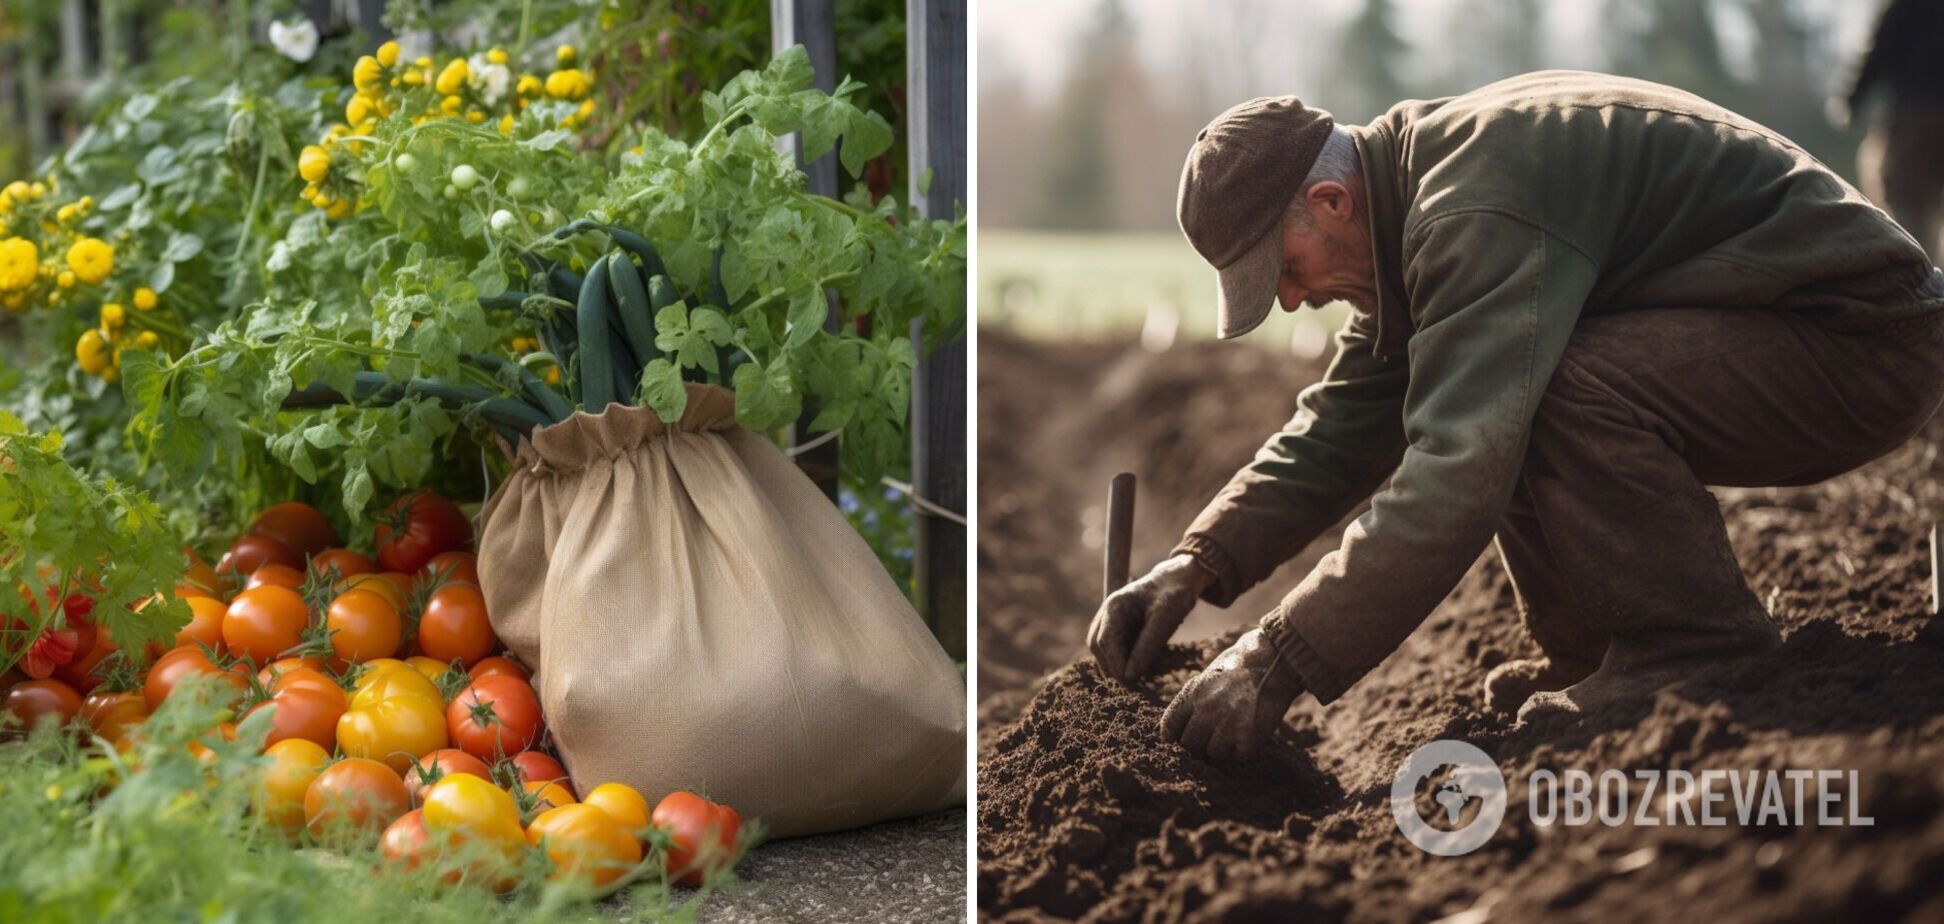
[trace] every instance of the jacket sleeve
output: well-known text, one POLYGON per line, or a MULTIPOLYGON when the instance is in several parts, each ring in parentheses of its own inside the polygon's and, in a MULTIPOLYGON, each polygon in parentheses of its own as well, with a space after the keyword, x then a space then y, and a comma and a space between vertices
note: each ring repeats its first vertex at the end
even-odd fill
POLYGON ((1371 317, 1360 313, 1336 335, 1338 350, 1322 380, 1300 392, 1294 417, 1259 450, 1200 513, 1172 554, 1189 553, 1218 577, 1203 597, 1225 607, 1336 523, 1391 473, 1404 446, 1401 413, 1408 370, 1402 361, 1380 361, 1372 355, 1371 317))
POLYGON ((1329 703, 1398 647, 1460 579, 1493 535, 1520 473, 1531 420, 1598 274, 1595 265, 1579 251, 1524 221, 1493 211, 1463 211, 1425 220, 1404 242, 1404 281, 1416 326, 1408 348, 1410 376, 1402 411, 1406 449, 1389 485, 1345 532, 1341 543, 1261 622, 1265 634, 1320 702, 1329 703))

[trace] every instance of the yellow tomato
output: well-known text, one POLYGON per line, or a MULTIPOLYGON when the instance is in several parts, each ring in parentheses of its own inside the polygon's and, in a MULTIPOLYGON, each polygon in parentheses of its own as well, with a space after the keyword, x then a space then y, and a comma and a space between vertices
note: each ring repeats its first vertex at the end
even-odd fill
POLYGON ((328 175, 330 167, 330 157, 324 149, 316 145, 307 145, 300 152, 298 160, 298 172, 303 179, 310 183, 319 183, 328 175))
POLYGON ((350 708, 357 709, 375 705, 386 700, 403 696, 413 696, 426 699, 443 709, 443 700, 436 685, 412 665, 390 659, 382 659, 398 666, 384 668, 361 675, 355 686, 350 708))
POLYGON ((525 791, 537 800, 538 811, 544 812, 558 807, 577 803, 571 792, 557 781, 531 780, 522 784, 525 791))
MULTIPOLYGON (((400 695, 369 705, 354 707, 339 719, 336 730, 338 746, 347 756, 366 758, 383 762, 401 776, 420 757, 432 751, 447 747, 448 741, 444 710, 437 699, 413 695, 400 695)), ((414 670, 410 676, 423 680, 414 670)))
POLYGON ((422 806, 427 830, 435 834, 450 832, 473 838, 519 841, 522 837, 517 804, 509 793, 490 782, 468 773, 456 773, 443 777, 424 792, 422 806))
POLYGON ((604 783, 588 793, 581 803, 597 807, 608 813, 625 830, 638 833, 644 830, 649 822, 649 807, 644 797, 632 787, 618 783, 604 783))
POLYGON ((427 656, 419 655, 408 658, 406 663, 427 679, 433 682, 436 688, 437 681, 449 670, 449 665, 427 656))
POLYGON ((269 746, 265 753, 273 761, 261 777, 253 799, 254 810, 264 819, 265 823, 287 835, 295 836, 305 825, 304 798, 309 785, 331 761, 329 754, 315 742, 300 738, 290 738, 269 746))
POLYGON ((641 860, 642 850, 635 837, 600 808, 576 803, 550 810, 537 817, 527 832, 528 843, 543 846, 554 868, 548 878, 554 881, 567 880, 598 887, 613 881, 641 860))
POLYGON ((398 61, 400 54, 400 45, 395 41, 386 41, 377 48, 375 56, 377 63, 387 68, 394 66, 398 61))

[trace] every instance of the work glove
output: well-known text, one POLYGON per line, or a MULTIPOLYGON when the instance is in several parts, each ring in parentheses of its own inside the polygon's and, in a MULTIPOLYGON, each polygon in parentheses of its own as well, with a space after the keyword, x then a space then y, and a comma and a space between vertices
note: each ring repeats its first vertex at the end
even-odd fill
POLYGON ((1106 676, 1130 680, 1147 674, 1205 588, 1215 581, 1215 575, 1184 553, 1161 562, 1146 575, 1108 596, 1096 614, 1088 630, 1088 646, 1106 676))
POLYGON ((1213 762, 1250 759, 1268 738, 1302 690, 1301 682, 1258 628, 1245 633, 1203 671, 1188 682, 1170 704, 1162 718, 1162 734, 1165 740, 1177 742, 1201 758, 1213 762))

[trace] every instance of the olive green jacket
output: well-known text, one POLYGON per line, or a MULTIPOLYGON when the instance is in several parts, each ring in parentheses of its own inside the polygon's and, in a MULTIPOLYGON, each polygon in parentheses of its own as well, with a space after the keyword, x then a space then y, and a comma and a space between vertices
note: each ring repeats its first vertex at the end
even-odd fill
POLYGON ((1638 80, 1551 70, 1512 78, 1454 98, 1405 102, 1353 133, 1364 176, 1379 295, 1374 312, 1357 314, 1337 336, 1338 352, 1322 381, 1300 393, 1297 414, 1209 504, 1178 545, 1218 575, 1206 598, 1224 606, 1310 543, 1389 478, 1390 484, 1311 573, 1262 621, 1266 633, 1319 701, 1329 703, 1395 649, 1451 590, 1492 537, 1517 481, 1535 408, 1579 318, 1642 308, 1809 310, 1833 327, 1862 330, 1944 310, 1944 280, 1914 240, 1834 173, 1775 132, 1689 94, 1638 80))

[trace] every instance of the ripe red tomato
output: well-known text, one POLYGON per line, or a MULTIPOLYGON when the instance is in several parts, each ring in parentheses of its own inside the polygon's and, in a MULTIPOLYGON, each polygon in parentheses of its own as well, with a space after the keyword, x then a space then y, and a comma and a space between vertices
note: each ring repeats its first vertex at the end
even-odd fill
POLYGON ((435 591, 428 600, 419 624, 417 639, 422 654, 443 662, 461 661, 468 669, 485 657, 497 646, 498 640, 492 630, 483 596, 476 586, 464 584, 448 584, 435 591))
POLYGON ((249 575, 266 563, 279 563, 297 570, 305 567, 304 555, 278 539, 258 533, 246 533, 235 541, 217 569, 222 572, 249 575))
POLYGON ((303 642, 303 634, 309 623, 309 610, 300 594, 286 587, 267 585, 242 591, 230 604, 223 620, 222 631, 225 644, 229 651, 256 664, 268 664, 303 642))
POLYGON ((74 689, 59 680, 39 679, 21 682, 8 691, 2 709, 11 715, 11 728, 32 731, 46 721, 63 726, 79 714, 82 704, 81 698, 74 689))
POLYGON ((425 566, 423 573, 433 579, 435 585, 450 582, 459 582, 477 585, 479 581, 476 556, 472 552, 460 551, 447 551, 434 556, 425 566))
POLYGON ((490 768, 476 757, 456 748, 445 748, 430 752, 417 759, 405 772, 405 783, 414 805, 421 804, 423 791, 448 774, 462 773, 476 776, 491 782, 493 778, 490 768))
POLYGON ((267 745, 290 739, 301 739, 313 742, 328 752, 335 749, 337 723, 346 710, 347 702, 341 690, 329 692, 310 686, 292 685, 279 690, 269 699, 252 708, 245 716, 266 709, 271 709, 271 729, 266 740, 267 745))
POLYGON ((483 760, 494 760, 526 750, 538 741, 545 728, 537 695, 526 681, 503 675, 493 675, 474 680, 454 698, 446 713, 449 735, 453 743, 468 753, 483 760))
POLYGON ((304 797, 306 823, 312 834, 320 836, 335 830, 361 828, 373 831, 381 830, 412 809, 402 779, 385 764, 367 758, 347 758, 328 767, 309 784, 304 797))
POLYGON ((506 759, 513 767, 518 779, 522 784, 530 782, 558 782, 567 786, 570 794, 576 793, 566 770, 557 759, 542 751, 536 750, 526 750, 506 759))
MULTIPOLYGON (((252 524, 249 531, 272 537, 303 556, 314 555, 328 548, 341 544, 335 529, 321 513, 309 505, 299 502, 287 502, 272 506, 259 515, 252 524)), ((295 567, 302 567, 301 560, 295 567)))
POLYGON ((451 500, 430 492, 419 492, 400 498, 391 505, 376 526, 375 539, 378 561, 386 570, 409 574, 418 572, 439 553, 463 549, 472 541, 472 523, 451 500))
POLYGON ((175 642, 177 646, 200 644, 216 652, 223 652, 222 622, 229 606, 222 601, 212 597, 190 597, 187 601, 193 617, 176 633, 175 642))
POLYGON ((238 662, 226 670, 215 665, 201 649, 194 647, 177 647, 166 653, 151 666, 143 686, 143 697, 150 711, 155 712, 186 676, 204 676, 216 679, 230 688, 226 695, 232 699, 241 697, 248 687, 249 668, 245 663, 238 662))
POLYGON ((148 717, 149 711, 141 693, 132 691, 121 692, 101 690, 88 695, 81 705, 78 715, 89 724, 96 734, 112 743, 118 743, 129 728, 139 724, 148 717))
POLYGON ((668 878, 683 885, 699 885, 705 877, 712 876, 733 864, 741 821, 740 814, 687 791, 675 791, 664 797, 651 814, 651 824, 670 834, 671 842, 667 852, 668 878))
POLYGON ((403 631, 401 618, 397 608, 389 598, 370 590, 355 589, 339 595, 329 606, 326 617, 332 647, 339 661, 360 663, 380 658, 390 658, 397 652, 403 631))
POLYGON ((314 555, 309 563, 311 571, 317 574, 334 573, 335 577, 342 578, 364 574, 377 573, 377 566, 372 559, 360 553, 345 548, 332 548, 314 555))
POLYGON ((245 584, 245 590, 266 585, 280 586, 294 590, 302 589, 304 582, 304 573, 294 568, 275 562, 268 562, 253 571, 245 584))
POLYGON ((523 681, 530 681, 530 673, 516 661, 504 656, 490 656, 474 664, 468 672, 471 678, 475 680, 488 676, 497 675, 513 676, 523 681))

